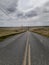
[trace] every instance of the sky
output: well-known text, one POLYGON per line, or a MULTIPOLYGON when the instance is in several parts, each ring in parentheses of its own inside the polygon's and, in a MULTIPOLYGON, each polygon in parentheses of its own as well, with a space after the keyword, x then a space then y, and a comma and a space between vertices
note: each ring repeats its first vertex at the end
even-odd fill
MULTIPOLYGON (((47 15, 46 13, 45 16, 41 15, 36 14, 38 15, 36 16, 37 15, 34 16, 31 11, 35 11, 36 10, 34 9, 39 7, 40 10, 41 6, 43 9, 44 4, 49 1, 49 0, 0 0, 0 27, 11 27, 24 26, 46 26, 44 25, 49 26, 49 21, 46 20, 49 20, 48 18, 49 14, 47 15), (30 13, 33 15, 26 16, 26 14, 29 14, 30 13), (8 5, 8 3, 9 3, 9 4, 8 5), (26 19, 26 17, 27 17, 27 18, 26 19), (36 23, 36 24, 35 25, 35 23, 36 23)), ((37 13, 37 12, 36 11, 36 13, 37 13)))
POLYGON ((22 11, 26 12, 31 10, 38 6, 42 6, 47 0, 19 0, 18 4, 18 8, 21 12, 22 11))

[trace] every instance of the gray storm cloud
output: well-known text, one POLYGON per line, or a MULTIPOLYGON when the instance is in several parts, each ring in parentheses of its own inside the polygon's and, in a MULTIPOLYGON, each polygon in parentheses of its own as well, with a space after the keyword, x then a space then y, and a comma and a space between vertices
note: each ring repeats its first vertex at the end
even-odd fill
POLYGON ((0 27, 10 26, 10 27, 13 26, 14 28, 15 26, 48 26, 49 25, 49 5, 48 4, 49 4, 49 2, 46 2, 47 0, 43 0, 43 1, 38 0, 38 2, 36 0, 31 0, 31 3, 30 0, 28 0, 27 1, 25 0, 26 3, 26 5, 20 2, 19 4, 18 2, 21 1, 21 0, 18 1, 18 0, 12 0, 12 1, 11 0, 0 0, 0 27), (31 5, 30 4, 31 4, 32 1, 33 1, 34 3, 33 3, 34 5, 33 6, 37 5, 37 3, 38 3, 38 5, 40 5, 40 7, 38 6, 33 9, 33 8, 30 8, 31 5), (27 9, 25 10, 25 6, 27 9), (40 1, 40 4, 39 4, 39 1, 40 1), (20 6, 20 5, 23 5, 23 6, 20 6), (45 4, 43 4, 45 2, 45 4), (42 6, 42 4, 44 5, 42 6), (37 3, 36 2, 37 2, 37 3), (21 3, 21 4, 20 4, 21 3), (35 4, 36 3, 36 4, 35 4), (48 4, 47 4, 48 3, 48 4), (28 7, 28 8, 27 7, 28 7), (29 9, 28 9, 29 8, 29 9), (36 24, 35 24, 36 23, 36 24))
POLYGON ((17 0, 11 0, 13 1, 7 0, 1 0, 0 3, 0 8, 8 14, 16 11, 17 4, 17 0))

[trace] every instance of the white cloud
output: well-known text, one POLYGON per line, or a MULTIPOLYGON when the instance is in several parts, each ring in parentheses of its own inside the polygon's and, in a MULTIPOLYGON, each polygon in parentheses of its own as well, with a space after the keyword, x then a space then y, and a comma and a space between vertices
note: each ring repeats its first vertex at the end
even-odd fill
MULTIPOLYGON (((27 12, 35 7, 40 6, 41 6, 48 0, 19 0, 18 5, 17 9, 18 8, 19 9, 17 11, 12 13, 8 16, 4 13, 5 12, 0 11, 0 18, 2 18, 3 20, 0 19, 0 27, 9 26, 15 26, 13 27, 18 26, 36 26, 49 25, 49 21, 48 23, 47 18, 49 20, 47 17, 48 17, 48 14, 46 18, 45 16, 39 17, 38 16, 36 17, 26 19, 24 18, 25 19, 19 18, 16 20, 17 15, 16 14, 16 13, 20 13, 21 10, 21 12, 24 11, 22 12, 27 12), (16 12, 18 11, 19 11, 20 12, 16 12), (10 18, 11 16, 11 20, 10 18), (43 19, 42 20, 42 18, 43 18, 43 19), (36 24, 35 25, 35 23, 36 23, 36 24)), ((4 3, 4 0, 3 0, 0 1, 7 5, 8 4, 4 3)), ((15 0, 11 0, 13 1, 15 0)), ((5 0, 6 1, 8 0, 5 0)), ((39 16, 40 16, 40 15, 39 14, 39 16)))
POLYGON ((47 1, 49 0, 19 0, 18 5, 18 9, 21 11, 26 12, 38 6, 41 6, 47 1))
POLYGON ((25 19, 13 20, 15 19, 11 20, 4 20, 0 21, 0 27, 12 27, 25 26, 46 26, 44 25, 49 26, 49 21, 44 21, 42 20, 41 22, 40 17, 36 17, 34 18, 26 19, 25 21, 25 19))

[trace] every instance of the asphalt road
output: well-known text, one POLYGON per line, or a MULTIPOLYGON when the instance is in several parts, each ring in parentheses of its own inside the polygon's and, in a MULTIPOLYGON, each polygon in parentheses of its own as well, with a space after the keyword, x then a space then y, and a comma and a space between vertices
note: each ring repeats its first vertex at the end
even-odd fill
POLYGON ((30 32, 26 32, 24 33, 10 37, 6 39, 2 42, 0 42, 0 65, 49 65, 49 38, 44 37, 40 35, 30 32))
MULTIPOLYGON (((23 63, 22 59, 23 61, 24 52, 26 44, 26 33, 24 34, 19 35, 21 36, 15 36, 15 40, 14 41, 11 42, 11 41, 12 39, 10 41, 11 43, 8 43, 8 45, 5 44, 5 46, 3 45, 2 49, 1 47, 0 50, 0 65, 22 65, 22 61, 23 63)), ((3 42, 5 43, 5 41, 3 42)), ((14 37, 13 36, 13 38, 14 38, 14 37)))
POLYGON ((49 65, 49 39, 46 38, 41 36, 41 39, 40 36, 39 36, 38 35, 36 36, 36 34, 32 33, 30 34, 30 40, 29 40, 29 43, 30 43, 30 48, 31 48, 31 65, 49 65), (47 41, 47 43, 44 44, 44 41, 47 41), (41 40, 43 40, 45 38, 45 40, 41 42, 41 40), (46 44, 48 45, 47 47, 46 44), (48 43, 48 44, 47 43, 48 43))

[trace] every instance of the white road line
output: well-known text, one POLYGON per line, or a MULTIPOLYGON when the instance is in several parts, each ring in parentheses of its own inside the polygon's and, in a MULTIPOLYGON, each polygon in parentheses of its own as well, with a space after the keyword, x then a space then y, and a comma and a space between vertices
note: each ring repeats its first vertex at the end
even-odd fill
POLYGON ((31 58, 30 49, 30 45, 29 43, 28 54, 28 65, 31 65, 31 58))

